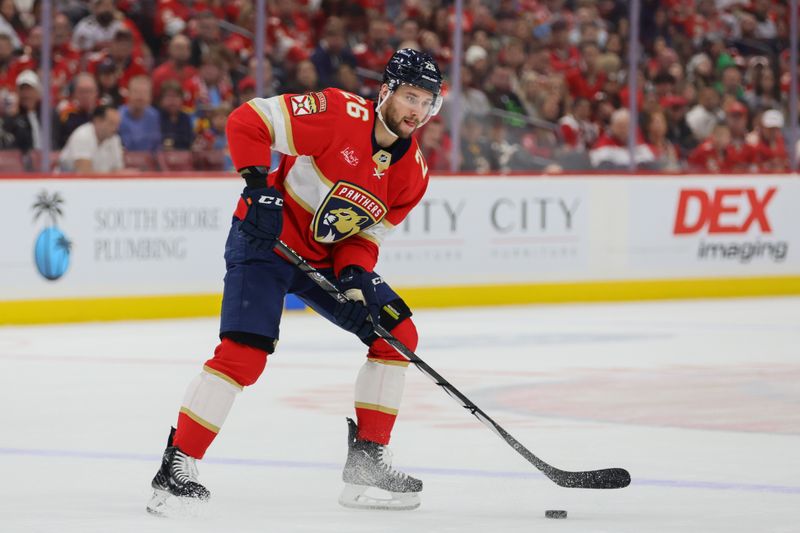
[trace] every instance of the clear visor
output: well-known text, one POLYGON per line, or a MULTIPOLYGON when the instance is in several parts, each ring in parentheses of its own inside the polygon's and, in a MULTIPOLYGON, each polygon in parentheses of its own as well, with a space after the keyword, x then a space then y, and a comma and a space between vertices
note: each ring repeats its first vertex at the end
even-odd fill
POLYGON ((413 85, 405 84, 400 85, 404 85, 425 91, 426 95, 422 96, 405 92, 402 96, 393 91, 388 92, 387 99, 393 94, 397 97, 402 99, 407 106, 417 111, 422 118, 419 125, 422 126, 432 117, 438 114, 442 106, 442 99, 441 95, 437 96, 433 96, 424 89, 413 85))

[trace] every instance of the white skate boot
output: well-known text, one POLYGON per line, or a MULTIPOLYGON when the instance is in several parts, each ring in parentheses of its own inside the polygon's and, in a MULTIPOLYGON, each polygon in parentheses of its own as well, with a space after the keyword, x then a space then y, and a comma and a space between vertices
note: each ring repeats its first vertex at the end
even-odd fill
POLYGON ((348 417, 348 456, 343 472, 343 479, 345 485, 338 502, 345 507, 364 509, 409 510, 419 507, 421 502, 419 494, 423 486, 422 481, 395 470, 391 467, 391 453, 387 446, 369 441, 357 439, 357 424, 348 417))

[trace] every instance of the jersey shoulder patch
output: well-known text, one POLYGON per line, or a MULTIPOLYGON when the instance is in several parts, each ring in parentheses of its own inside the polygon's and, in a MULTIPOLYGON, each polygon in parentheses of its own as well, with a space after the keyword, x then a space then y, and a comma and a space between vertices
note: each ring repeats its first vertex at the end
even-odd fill
POLYGON ((326 112, 328 108, 328 99, 324 92, 310 92, 305 94, 292 95, 288 96, 288 101, 290 105, 290 111, 292 115, 296 117, 309 115, 326 112))

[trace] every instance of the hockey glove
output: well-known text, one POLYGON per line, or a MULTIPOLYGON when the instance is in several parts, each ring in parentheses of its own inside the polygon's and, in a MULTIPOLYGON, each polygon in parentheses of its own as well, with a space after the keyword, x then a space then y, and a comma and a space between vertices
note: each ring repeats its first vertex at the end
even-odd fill
POLYGON ((337 285, 340 291, 348 297, 349 301, 338 305, 334 312, 334 317, 339 326, 355 334, 367 344, 374 336, 374 325, 379 324, 380 306, 378 300, 374 282, 381 279, 371 275, 359 267, 352 265, 343 269, 340 273, 337 285))
POLYGON ((247 212, 240 225, 240 229, 246 236, 251 245, 259 249, 267 251, 273 248, 280 236, 282 230, 283 218, 282 214, 283 198, 280 192, 273 187, 255 188, 245 187, 242 197, 247 205, 247 212))

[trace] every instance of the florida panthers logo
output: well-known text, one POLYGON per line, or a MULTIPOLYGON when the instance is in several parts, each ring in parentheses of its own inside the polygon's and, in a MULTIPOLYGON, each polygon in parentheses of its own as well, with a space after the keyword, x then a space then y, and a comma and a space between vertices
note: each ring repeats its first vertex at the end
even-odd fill
POLYGON ((337 182, 318 208, 312 224, 315 240, 324 243, 335 243, 353 235, 379 222, 384 216, 386 212, 386 207, 378 198, 358 186, 345 182, 337 182))

